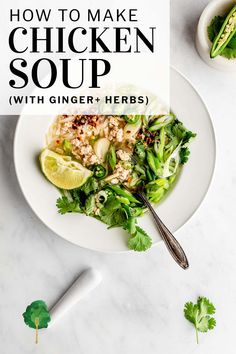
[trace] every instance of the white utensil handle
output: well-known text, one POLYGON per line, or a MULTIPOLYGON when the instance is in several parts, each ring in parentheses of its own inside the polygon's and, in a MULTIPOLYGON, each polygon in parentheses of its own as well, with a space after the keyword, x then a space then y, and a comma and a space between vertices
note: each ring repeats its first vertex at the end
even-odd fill
POLYGON ((72 285, 66 292, 52 308, 49 312, 51 316, 51 320, 49 324, 51 326, 69 310, 80 300, 83 298, 95 288, 98 286, 102 279, 101 274, 96 270, 92 269, 88 269, 82 273, 72 285))

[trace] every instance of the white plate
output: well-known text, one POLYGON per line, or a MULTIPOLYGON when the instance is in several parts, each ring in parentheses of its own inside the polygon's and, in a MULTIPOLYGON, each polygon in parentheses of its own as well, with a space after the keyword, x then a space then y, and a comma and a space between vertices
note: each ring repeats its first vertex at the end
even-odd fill
MULTIPOLYGON (((59 215, 55 206, 56 200, 59 196, 57 189, 46 180, 40 171, 38 163, 38 156, 44 144, 46 131, 53 117, 43 116, 36 116, 32 117, 22 114, 19 119, 15 135, 14 150, 15 168, 22 191, 29 204, 38 217, 53 231, 67 240, 85 248, 106 252, 115 252, 128 251, 127 244, 127 234, 119 228, 108 230, 104 224, 90 217, 78 214, 59 215)), ((173 111, 186 127, 197 133, 197 138, 192 142, 190 160, 184 168, 174 189, 157 208, 158 214, 171 231, 176 232, 192 216, 202 201, 209 187, 213 174, 215 162, 215 139, 213 127, 206 107, 196 91, 188 81, 176 70, 171 69, 171 106, 173 111)), ((152 236, 154 245, 159 242, 160 238, 150 216, 148 214, 138 219, 138 223, 152 236)))

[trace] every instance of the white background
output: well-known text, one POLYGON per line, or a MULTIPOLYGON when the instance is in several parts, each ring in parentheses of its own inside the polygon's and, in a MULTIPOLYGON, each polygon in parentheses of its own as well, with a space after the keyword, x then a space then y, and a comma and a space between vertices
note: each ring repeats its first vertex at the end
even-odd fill
MULTIPOLYGON (((153 354, 159 353, 170 354, 210 354, 235 354, 236 263, 236 236, 235 232, 236 178, 235 135, 236 126, 235 81, 230 74, 221 73, 206 66, 197 55, 194 46, 194 37, 198 18, 208 0, 172 0, 172 31, 171 57, 172 63, 188 77, 203 97, 211 114, 217 137, 217 164, 213 182, 207 197, 200 209, 191 220, 177 235, 189 256, 191 267, 187 272, 181 271, 169 257, 163 244, 144 254, 106 255, 84 250, 68 243, 51 232, 35 217, 24 200, 16 180, 12 158, 12 146, 14 130, 17 118, 12 117, 0 117, 0 175, 1 197, 0 232, 0 354, 29 354, 33 353, 48 354, 118 354, 122 353, 153 354), (74 308, 72 312, 53 328, 41 334, 39 346, 34 346, 34 332, 23 324, 21 315, 28 303, 40 297, 51 305, 81 271, 88 266, 98 267, 102 271, 104 278, 102 285, 90 296, 74 308), (198 295, 208 296, 214 303, 217 309, 216 317, 217 326, 214 331, 201 335, 199 347, 195 343, 195 335, 192 327, 184 318, 182 313, 184 302, 196 299, 198 295)), ((194 107, 189 107, 190 114, 194 107)))

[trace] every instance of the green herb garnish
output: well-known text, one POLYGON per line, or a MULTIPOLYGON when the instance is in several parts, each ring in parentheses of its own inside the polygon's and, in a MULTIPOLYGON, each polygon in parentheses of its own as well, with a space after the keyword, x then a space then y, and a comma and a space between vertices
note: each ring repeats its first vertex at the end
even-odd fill
POLYGON ((25 324, 32 328, 36 329, 35 336, 35 341, 37 345, 38 341, 38 330, 43 328, 47 328, 49 323, 51 319, 47 306, 45 302, 41 300, 37 300, 33 302, 28 306, 27 306, 26 310, 23 314, 23 316, 25 324))
POLYGON ((189 148, 185 147, 187 148, 182 148, 180 151, 180 155, 181 163, 184 164, 188 161, 190 155, 190 151, 189 148))
POLYGON ((193 324, 195 328, 196 332, 196 339, 197 343, 199 343, 199 339, 198 332, 206 332, 214 328, 216 324, 216 321, 211 315, 215 314, 215 308, 213 304, 205 297, 199 297, 196 304, 194 304, 191 302, 187 302, 185 305, 184 310, 184 314, 185 318, 193 324))
POLYGON ((98 182, 94 177, 90 177, 87 181, 80 189, 82 191, 86 194, 84 195, 89 195, 89 194, 98 190, 99 186, 98 182))
POLYGON ((141 228, 138 226, 136 226, 136 232, 129 238, 128 243, 129 248, 138 252, 145 251, 150 248, 152 244, 152 240, 148 234, 141 228))
MULTIPOLYGON (((135 251, 145 251, 152 246, 151 237, 137 225, 137 217, 145 213, 147 209, 135 193, 140 187, 151 203, 159 203, 173 184, 181 168, 189 159, 190 151, 188 147, 190 142, 196 135, 185 127, 176 117, 173 113, 163 115, 144 116, 134 115, 116 117, 110 116, 105 119, 113 119, 116 123, 116 130, 119 137, 111 135, 104 159, 85 167, 91 171, 90 175, 80 187, 67 190, 61 190, 62 197, 57 200, 56 205, 60 214, 64 214, 73 212, 85 214, 94 218, 106 224, 108 228, 120 227, 127 232, 129 248, 135 251)), ((73 159, 73 140, 69 141, 65 139, 63 143, 64 152, 71 153, 73 159)), ((97 142, 107 138, 94 136, 97 142)))
POLYGON ((74 212, 81 212, 80 206, 79 206, 78 202, 74 201, 75 200, 69 201, 68 198, 66 196, 62 196, 62 197, 57 199, 56 203, 57 209, 58 207, 58 212, 63 215, 64 214, 74 212))

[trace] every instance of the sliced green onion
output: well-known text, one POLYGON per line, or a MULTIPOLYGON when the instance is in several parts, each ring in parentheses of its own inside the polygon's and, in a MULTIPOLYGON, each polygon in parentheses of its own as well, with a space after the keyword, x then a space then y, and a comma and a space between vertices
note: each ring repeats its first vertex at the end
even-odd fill
POLYGON ((160 128, 169 124, 174 118, 174 117, 171 113, 170 115, 166 115, 159 117, 153 121, 151 126, 150 126, 148 130, 152 132, 152 131, 156 131, 160 129, 160 128))
POLYGON ((160 176, 158 177, 165 178, 172 176, 176 171, 180 163, 180 155, 179 155, 181 147, 182 141, 181 141, 179 145, 177 147, 169 157, 166 161, 163 167, 163 169, 162 176, 160 176), (172 166, 172 164, 174 161, 174 166, 172 166))

